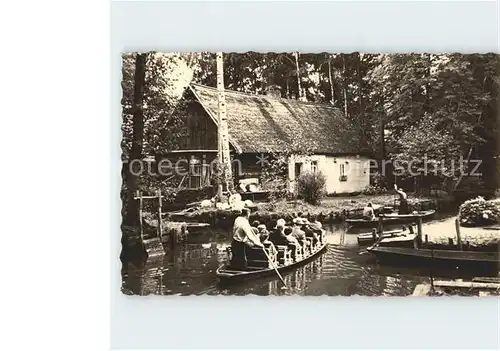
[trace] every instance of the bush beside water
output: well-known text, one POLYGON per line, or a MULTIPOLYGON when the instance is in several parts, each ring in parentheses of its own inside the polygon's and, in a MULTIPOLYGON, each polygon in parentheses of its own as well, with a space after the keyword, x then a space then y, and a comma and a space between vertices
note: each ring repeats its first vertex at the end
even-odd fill
POLYGON ((322 198, 326 195, 326 178, 323 173, 319 172, 303 172, 297 180, 298 192, 299 196, 305 200, 306 202, 314 205, 319 203, 322 198))
POLYGON ((481 197, 477 197, 477 198, 466 201, 460 206, 458 215, 460 223, 463 226, 474 227, 500 224, 500 200, 486 200, 481 197))

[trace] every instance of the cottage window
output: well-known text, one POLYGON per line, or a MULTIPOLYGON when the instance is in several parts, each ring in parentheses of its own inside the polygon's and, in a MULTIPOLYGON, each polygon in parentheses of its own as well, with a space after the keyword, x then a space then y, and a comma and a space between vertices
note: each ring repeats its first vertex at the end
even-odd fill
POLYGON ((339 179, 342 183, 342 181, 347 181, 346 164, 340 164, 340 175, 339 179))
POLYGON ((318 170, 318 162, 316 161, 312 161, 311 165, 311 169, 313 173, 316 173, 318 170))
POLYGON ((302 171, 302 163, 295 163, 295 179, 297 179, 300 175, 302 171))

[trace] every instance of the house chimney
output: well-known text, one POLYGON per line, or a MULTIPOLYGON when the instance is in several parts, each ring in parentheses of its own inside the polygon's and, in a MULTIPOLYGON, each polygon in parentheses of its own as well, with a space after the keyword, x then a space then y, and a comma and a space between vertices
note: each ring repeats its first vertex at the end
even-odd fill
POLYGON ((281 87, 277 85, 269 85, 265 90, 266 95, 272 97, 277 98, 281 98, 281 87))

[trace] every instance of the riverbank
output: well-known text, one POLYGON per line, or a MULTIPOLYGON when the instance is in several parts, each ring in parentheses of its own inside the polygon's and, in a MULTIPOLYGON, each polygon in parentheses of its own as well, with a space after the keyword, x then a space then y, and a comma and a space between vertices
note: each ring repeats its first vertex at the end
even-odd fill
MULTIPOLYGON (((500 247, 500 226, 473 227, 460 227, 460 234, 463 245, 467 248, 472 250, 477 249, 484 249, 489 248, 494 251, 497 251, 500 247)), ((424 223, 422 229, 423 235, 427 237, 428 242, 437 248, 441 246, 444 247, 454 246, 458 245, 457 241, 456 226, 455 221, 457 217, 453 217, 436 221, 431 224, 427 223, 424 223)))
POLYGON ((498 278, 488 277, 478 277, 468 281, 463 281, 462 279, 450 280, 439 280, 432 282, 432 286, 430 283, 423 283, 416 286, 412 296, 477 296, 481 297, 486 296, 500 296, 500 281, 498 278))
MULTIPOLYGON (((288 201, 282 200, 278 201, 257 203, 254 207, 250 217, 251 221, 256 220, 267 225, 281 217, 290 222, 294 215, 301 213, 304 217, 316 216, 319 221, 332 224, 341 222, 346 218, 352 218, 360 215, 363 208, 369 201, 380 210, 386 207, 394 207, 394 201, 396 197, 392 194, 385 194, 381 195, 361 195, 346 197, 340 197, 326 198, 318 205, 314 205, 308 204, 300 200, 288 201)), ((214 227, 230 227, 238 215, 240 211, 222 210, 211 207, 206 208, 199 208, 175 213, 171 213, 167 215, 170 220, 177 221, 196 222, 207 223, 214 227)), ((456 208, 451 199, 442 197, 417 197, 409 195, 408 201, 411 211, 419 211, 433 209, 437 212, 444 211, 449 212, 456 208)))
MULTIPOLYGON (((394 207, 396 197, 392 194, 384 194, 380 195, 363 195, 327 198, 323 199, 319 205, 311 205, 301 200, 287 201, 283 200, 274 202, 264 203, 260 203, 257 207, 259 211, 266 211, 282 213, 296 213, 300 212, 312 215, 323 215, 333 213, 345 214, 344 216, 354 215, 361 210, 370 202, 376 207, 394 207)), ((409 196, 408 200, 411 211, 419 211, 431 209, 437 210, 440 206, 443 207, 445 203, 451 203, 450 199, 443 198, 423 197, 419 197, 409 196)))

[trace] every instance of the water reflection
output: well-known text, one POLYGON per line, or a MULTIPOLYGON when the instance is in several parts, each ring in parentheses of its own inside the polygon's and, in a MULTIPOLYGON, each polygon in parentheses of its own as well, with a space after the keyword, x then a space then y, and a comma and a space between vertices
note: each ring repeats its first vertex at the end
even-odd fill
MULTIPOLYGON (((378 265, 375 258, 357 245, 357 235, 359 231, 347 232, 345 226, 333 226, 328 229, 326 238, 329 245, 323 254, 305 265, 291 271, 283 276, 288 289, 283 289, 282 281, 273 276, 231 287, 221 287, 216 284, 216 269, 228 260, 226 249, 229 245, 230 233, 206 231, 190 238, 190 243, 169 252, 159 261, 143 262, 129 262, 122 264, 123 293, 143 295, 154 294, 170 295, 211 294, 240 295, 250 294, 265 295, 351 295, 355 294, 371 296, 376 295, 410 295, 417 283, 429 280, 429 275, 439 276, 440 272, 431 272, 423 270, 378 265)), ((444 272, 442 277, 452 277, 454 272, 444 272)))

